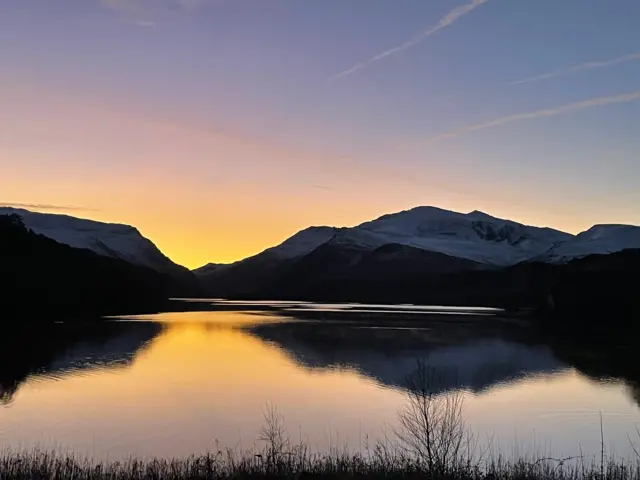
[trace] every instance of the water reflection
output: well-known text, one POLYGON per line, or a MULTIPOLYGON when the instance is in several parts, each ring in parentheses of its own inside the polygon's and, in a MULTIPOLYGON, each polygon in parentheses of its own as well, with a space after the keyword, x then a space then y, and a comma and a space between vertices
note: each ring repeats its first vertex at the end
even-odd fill
POLYGON ((163 325, 154 323, 124 323, 114 322, 96 323, 87 324, 66 324, 44 325, 28 330, 21 329, 5 332, 0 341, 0 404, 6 405, 12 402, 14 396, 20 385, 28 379, 35 380, 42 378, 61 379, 65 376, 85 374, 94 369, 125 368, 131 364, 135 355, 153 338, 161 333, 163 325))
POLYGON ((135 454, 146 456, 182 456, 217 449, 218 445, 250 447, 256 440, 265 404, 272 401, 283 412, 290 432, 301 435, 319 450, 343 442, 358 450, 367 435, 374 439, 389 424, 404 401, 404 380, 415 368, 417 358, 426 358, 430 366, 450 375, 437 375, 444 380, 434 388, 441 392, 460 387, 466 390, 469 424, 482 434, 494 434, 509 446, 517 435, 520 442, 534 434, 555 440, 559 452, 571 454, 581 445, 587 452, 592 438, 597 440, 597 413, 604 412, 610 441, 622 442, 638 420, 638 393, 636 371, 621 360, 607 363, 577 348, 535 342, 527 332, 483 317, 482 321, 448 317, 419 321, 388 315, 369 321, 360 314, 337 318, 334 311, 323 323, 309 313, 230 311, 170 313, 96 325, 91 328, 62 325, 1 340, 0 382, 5 408, 0 408, 0 448, 39 445, 68 447, 79 453, 115 459, 135 454), (592 382, 576 371, 575 366, 599 382, 592 382), (611 377, 625 379, 627 386, 611 381, 611 377))
POLYGON ((485 335, 478 332, 468 332, 461 339, 459 332, 434 332, 434 328, 420 327, 392 327, 334 324, 303 323, 294 324, 283 324, 274 325, 268 324, 254 327, 250 330, 264 340, 276 344, 291 355, 302 366, 312 369, 329 369, 341 366, 351 368, 390 387, 405 388, 407 378, 415 371, 417 359, 425 360, 436 373, 440 383, 431 386, 436 394, 452 389, 464 389, 479 393, 497 384, 513 381, 530 375, 545 373, 549 374, 566 369, 566 365, 555 357, 549 347, 544 345, 529 345, 485 335))

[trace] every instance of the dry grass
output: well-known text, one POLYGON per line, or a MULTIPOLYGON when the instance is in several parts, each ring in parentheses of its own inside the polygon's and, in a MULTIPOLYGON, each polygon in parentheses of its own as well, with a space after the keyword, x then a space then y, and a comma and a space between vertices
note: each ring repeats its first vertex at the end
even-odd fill
POLYGON ((97 463, 51 452, 35 451, 24 453, 6 453, 0 457, 0 479, 62 479, 93 480, 147 479, 152 480, 258 478, 288 479, 315 478, 419 478, 493 480, 547 479, 556 480, 625 480, 640 479, 640 464, 608 463, 603 470, 598 464, 586 465, 582 462, 547 459, 514 462, 490 461, 475 465, 461 464, 452 464, 439 471, 428 470, 425 462, 403 456, 396 450, 376 447, 367 454, 350 455, 345 452, 322 455, 311 455, 304 446, 297 446, 293 450, 274 453, 267 447, 262 453, 238 455, 230 451, 173 460, 154 460, 144 461, 133 459, 123 462, 97 463))

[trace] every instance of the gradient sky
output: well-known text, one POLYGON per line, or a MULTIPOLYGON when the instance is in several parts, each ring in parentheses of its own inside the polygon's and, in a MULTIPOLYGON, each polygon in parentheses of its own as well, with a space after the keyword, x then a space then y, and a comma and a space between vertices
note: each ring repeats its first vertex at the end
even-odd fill
POLYGON ((479 210, 527 223, 578 232, 596 223, 640 223, 640 2, 633 0, 1 0, 0 11, 0 202, 135 225, 175 261, 190 267, 239 259, 276 244, 309 224, 351 225, 391 212, 426 204, 461 211, 479 210))

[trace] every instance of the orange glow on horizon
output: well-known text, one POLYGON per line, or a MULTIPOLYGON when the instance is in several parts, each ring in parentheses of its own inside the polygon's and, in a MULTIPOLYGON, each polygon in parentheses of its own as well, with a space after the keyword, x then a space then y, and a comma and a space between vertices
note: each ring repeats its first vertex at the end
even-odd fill
POLYGON ((463 212, 482 210, 493 215, 535 225, 548 226, 576 233, 596 223, 627 222, 639 216, 631 207, 612 209, 610 204, 583 211, 578 204, 557 204, 553 199, 543 199, 538 203, 509 201, 520 197, 521 185, 503 185, 498 189, 486 188, 474 178, 446 171, 446 162, 436 162, 424 171, 409 171, 393 164, 385 165, 337 155, 286 148, 264 140, 225 131, 203 123, 183 121, 178 114, 163 117, 138 106, 125 106, 116 99, 103 98, 99 100, 78 94, 52 92, 26 84, 4 84, 0 94, 0 130, 7 127, 9 142, 0 142, 0 158, 12 174, 0 178, 1 201, 79 207, 55 212, 135 226, 175 262, 193 269, 210 262, 227 263, 243 259, 282 242, 296 232, 313 225, 352 226, 382 215, 422 205, 431 205, 463 212))

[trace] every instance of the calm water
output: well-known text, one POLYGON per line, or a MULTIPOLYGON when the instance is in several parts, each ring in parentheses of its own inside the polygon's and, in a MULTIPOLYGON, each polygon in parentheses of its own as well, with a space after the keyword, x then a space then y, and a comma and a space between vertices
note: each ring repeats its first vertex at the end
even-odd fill
POLYGON ((520 328, 499 325, 490 310, 457 311, 431 306, 429 316, 413 305, 396 307, 393 312, 381 306, 283 304, 226 304, 223 311, 172 313, 142 317, 90 327, 56 325, 40 335, 32 333, 3 343, 0 371, 0 448, 53 447, 99 458, 117 459, 131 455, 177 457, 228 447, 250 448, 256 445, 265 405, 272 403, 283 414, 291 436, 321 450, 344 445, 359 451, 394 425, 397 411, 405 401, 404 380, 415 368, 417 358, 427 358, 429 365, 443 373, 443 380, 433 388, 443 395, 460 388, 465 398, 465 417, 471 429, 496 453, 564 456, 593 455, 600 450, 600 417, 602 413, 606 448, 620 456, 631 456, 628 436, 637 439, 636 426, 640 426, 639 396, 632 368, 606 365, 598 356, 570 347, 551 347, 529 338, 520 328))

